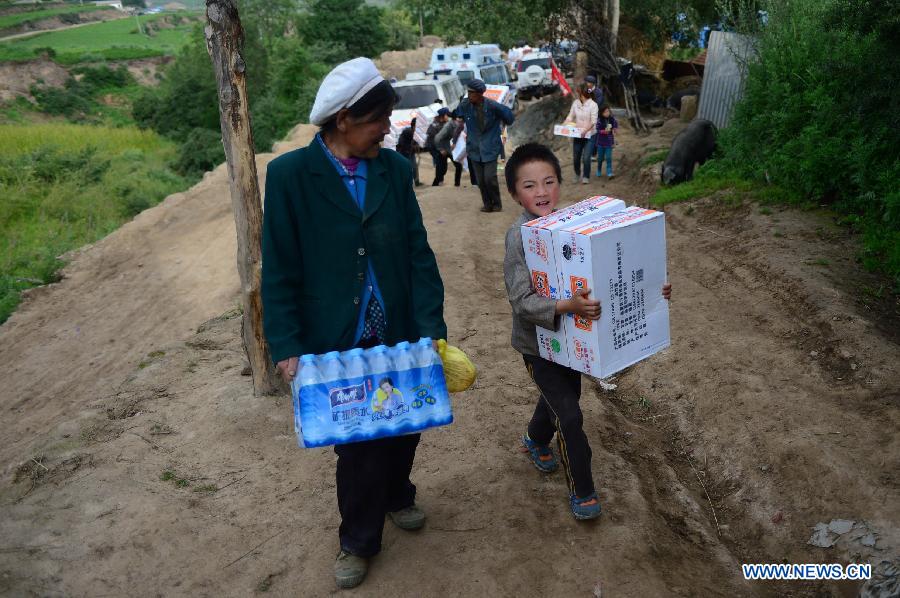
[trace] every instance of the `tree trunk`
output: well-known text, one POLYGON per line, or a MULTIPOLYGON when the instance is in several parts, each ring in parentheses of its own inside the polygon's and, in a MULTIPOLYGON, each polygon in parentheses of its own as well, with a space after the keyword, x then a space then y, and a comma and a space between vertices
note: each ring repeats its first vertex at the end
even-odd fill
POLYGON ((424 8, 420 7, 419 10, 419 26, 420 32, 419 47, 423 47, 424 43, 424 8))
POLYGON ((616 55, 618 28, 619 30, 620 10, 620 0, 609 0, 609 9, 610 51, 614 56, 616 55))
POLYGON ((205 28, 205 38, 217 80, 221 128, 229 175, 231 196, 237 232, 237 265, 240 278, 243 313, 242 326, 243 345, 250 362, 254 391, 257 396, 276 393, 278 387, 275 370, 262 329, 261 274, 261 241, 262 213, 251 130, 245 78, 245 65, 242 55, 244 36, 235 0, 206 0, 207 24, 205 28))

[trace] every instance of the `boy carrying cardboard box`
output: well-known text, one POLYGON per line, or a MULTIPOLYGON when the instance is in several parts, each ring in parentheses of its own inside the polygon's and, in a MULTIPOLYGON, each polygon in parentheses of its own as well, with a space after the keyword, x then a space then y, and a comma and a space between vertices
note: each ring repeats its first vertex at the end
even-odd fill
MULTIPOLYGON (((511 195, 524 209, 524 213, 507 231, 504 276, 513 313, 512 332, 512 346, 522 354, 527 368, 540 393, 535 410, 522 441, 523 449, 541 472, 550 473, 558 469, 558 461, 549 445, 555 433, 569 490, 569 504, 573 516, 578 520, 599 518, 601 510, 591 471, 591 449, 583 429, 583 416, 580 406, 581 376, 579 372, 541 357, 538 348, 536 326, 559 331, 563 314, 569 314, 595 322, 601 315, 601 302, 591 298, 591 288, 579 288, 568 298, 552 298, 536 291, 526 260, 522 239, 522 225, 531 220, 551 214, 559 201, 562 178, 558 160, 548 147, 537 144, 526 144, 516 149, 506 166, 505 172, 507 187, 511 195)), ((666 283, 662 288, 662 296, 669 299, 672 287, 666 283)))

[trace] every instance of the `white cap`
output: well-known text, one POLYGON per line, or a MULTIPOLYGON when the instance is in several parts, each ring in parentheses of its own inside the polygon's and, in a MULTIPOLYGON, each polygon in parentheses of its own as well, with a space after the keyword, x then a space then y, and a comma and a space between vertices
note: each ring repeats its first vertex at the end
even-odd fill
POLYGON ((340 110, 351 106, 364 96, 371 89, 384 80, 371 59, 363 57, 357 57, 335 67, 323 80, 318 90, 309 118, 310 123, 317 126, 325 123, 340 110))

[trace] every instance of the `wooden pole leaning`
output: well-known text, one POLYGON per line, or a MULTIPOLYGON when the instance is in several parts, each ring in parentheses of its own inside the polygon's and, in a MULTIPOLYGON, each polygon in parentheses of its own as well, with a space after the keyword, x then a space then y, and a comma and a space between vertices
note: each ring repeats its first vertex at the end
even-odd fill
POLYGON ((205 39, 217 81, 222 137, 226 157, 237 236, 237 265, 240 278, 243 313, 242 324, 242 339, 251 369, 254 391, 256 396, 276 394, 279 388, 276 373, 263 332, 261 288, 261 255, 262 213, 246 86, 246 66, 242 55, 244 36, 235 0, 206 0, 206 14, 205 39))

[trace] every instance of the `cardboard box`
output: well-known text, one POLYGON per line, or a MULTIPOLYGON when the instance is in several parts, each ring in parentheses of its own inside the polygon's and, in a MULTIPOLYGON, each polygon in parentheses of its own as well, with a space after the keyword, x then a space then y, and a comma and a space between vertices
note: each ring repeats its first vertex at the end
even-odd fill
MULTIPOLYGON (((582 138, 582 131, 573 123, 566 123, 562 124, 554 125, 554 134, 560 136, 575 138, 582 138)), ((590 138, 595 135, 596 131, 592 129, 586 138, 590 138)))
POLYGON ((595 321, 569 315, 564 319, 569 358, 569 367, 596 377, 606 377, 669 346, 670 342, 668 303, 662 296, 661 289, 667 279, 664 213, 637 207, 631 207, 614 213, 576 222, 556 231, 554 248, 563 279, 563 298, 571 297, 578 288, 591 288, 591 296, 601 301, 601 318, 595 321))
POLYGON ((463 164, 465 169, 468 170, 467 161, 466 133, 462 132, 458 138, 452 150, 452 161, 463 164))
MULTIPOLYGON (((563 227, 604 214, 610 213, 626 208, 623 201, 605 196, 595 196, 556 211, 546 216, 525 223, 521 229, 523 245, 527 265, 531 273, 533 287, 538 294, 553 299, 563 298, 562 292, 563 282, 557 263, 559 259, 554 252, 554 236, 563 227)), ((537 336, 540 355, 545 359, 569 367, 568 345, 563 325, 559 330, 549 330, 537 326, 537 336)))
POLYGON ((501 85, 486 85, 486 91, 484 92, 484 96, 492 100, 511 108, 514 104, 515 98, 515 94, 512 93, 509 86, 501 85))

